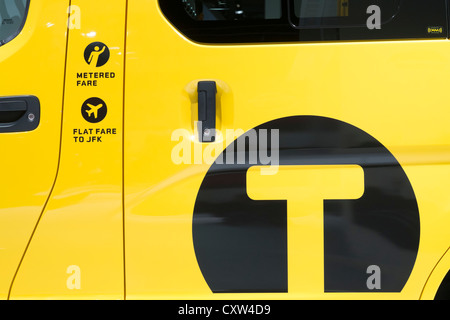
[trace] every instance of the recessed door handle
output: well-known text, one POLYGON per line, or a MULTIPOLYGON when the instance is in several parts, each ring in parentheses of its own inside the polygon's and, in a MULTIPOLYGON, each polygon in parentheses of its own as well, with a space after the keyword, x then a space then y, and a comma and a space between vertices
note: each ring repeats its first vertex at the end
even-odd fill
POLYGON ((216 97, 217 91, 216 82, 212 81, 199 81, 198 84, 198 124, 199 142, 215 142, 216 120, 216 97))
POLYGON ((11 132, 17 132, 32 131, 38 127, 40 120, 40 103, 38 98, 34 96, 14 96, 12 97, 0 97, 0 133, 11 132))

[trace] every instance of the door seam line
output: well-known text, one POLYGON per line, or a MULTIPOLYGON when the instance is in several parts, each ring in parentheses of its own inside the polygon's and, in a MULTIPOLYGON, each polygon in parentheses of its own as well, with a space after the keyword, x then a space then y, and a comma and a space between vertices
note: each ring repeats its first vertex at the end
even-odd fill
POLYGON ((126 234, 125 225, 125 162, 125 104, 126 98, 125 94, 126 82, 126 68, 127 46, 127 41, 128 19, 128 0, 125 0, 125 21, 123 59, 123 78, 122 117, 122 221, 123 261, 123 282, 124 287, 123 294, 124 300, 126 300, 126 261, 125 232, 126 234))

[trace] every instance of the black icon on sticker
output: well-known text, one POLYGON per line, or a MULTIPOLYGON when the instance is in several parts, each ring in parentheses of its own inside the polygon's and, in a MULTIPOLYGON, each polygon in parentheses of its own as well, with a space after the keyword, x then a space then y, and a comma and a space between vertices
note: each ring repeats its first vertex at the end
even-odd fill
POLYGON ((100 67, 106 64, 108 61, 110 57, 110 53, 109 49, 104 43, 100 42, 93 42, 87 46, 84 52, 84 58, 87 64, 92 65, 90 66, 100 67))
POLYGON ((94 98, 90 98, 83 103, 81 110, 82 115, 85 120, 91 123, 96 123, 100 122, 106 117, 107 113, 107 108, 106 104, 103 100, 99 98, 93 97, 94 98))

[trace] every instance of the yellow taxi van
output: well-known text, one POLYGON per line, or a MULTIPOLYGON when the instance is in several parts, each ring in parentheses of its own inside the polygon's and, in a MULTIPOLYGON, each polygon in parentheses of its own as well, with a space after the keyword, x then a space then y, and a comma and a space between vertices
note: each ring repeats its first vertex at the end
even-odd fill
POLYGON ((449 1, 443 0, 99 0, 0 0, 0 134, 2 181, 0 188, 0 299, 450 299, 450 140, 448 78, 450 72, 449 1))

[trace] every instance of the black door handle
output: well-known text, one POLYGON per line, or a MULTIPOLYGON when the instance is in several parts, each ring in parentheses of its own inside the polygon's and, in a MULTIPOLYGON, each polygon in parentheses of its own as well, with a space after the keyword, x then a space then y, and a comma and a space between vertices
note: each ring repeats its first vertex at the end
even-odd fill
POLYGON ((9 102, 1 101, 0 102, 0 123, 9 123, 14 122, 20 119, 26 111, 27 110, 27 106, 25 101, 15 100, 12 101, 7 101, 9 102))
POLYGON ((216 134, 215 135, 216 127, 216 97, 217 91, 216 82, 212 81, 199 81, 198 84, 198 124, 199 142, 214 142, 216 134))
POLYGON ((38 127, 40 120, 40 103, 38 98, 34 96, 14 96, 12 97, 0 97, 0 133, 11 132, 19 132, 32 131, 38 127))

